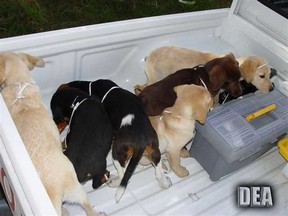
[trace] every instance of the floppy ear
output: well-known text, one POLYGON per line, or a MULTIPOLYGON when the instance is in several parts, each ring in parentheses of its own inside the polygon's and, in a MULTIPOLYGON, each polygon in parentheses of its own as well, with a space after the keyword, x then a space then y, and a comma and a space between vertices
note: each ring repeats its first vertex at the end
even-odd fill
POLYGON ((210 94, 206 89, 201 89, 203 90, 199 90, 197 94, 199 98, 197 98, 198 102, 199 102, 197 107, 194 107, 195 117, 195 118, 199 123, 204 124, 206 120, 207 114, 210 108, 212 107, 213 103, 213 99, 210 94))
POLYGON ((45 63, 43 59, 42 58, 33 56, 28 54, 22 53, 17 53, 16 55, 28 66, 29 70, 32 70, 35 66, 38 67, 44 67, 45 63))
POLYGON ((199 123, 204 124, 206 120, 206 118, 207 112, 203 109, 197 109, 199 110, 195 110, 196 114, 195 121, 196 119, 199 123))
POLYGON ((215 90, 219 90, 223 85, 227 79, 226 72, 221 69, 221 67, 218 67, 216 64, 216 67, 215 65, 211 71, 210 70, 209 76, 209 80, 212 85, 212 89, 215 90))
POLYGON ((253 80, 256 73, 257 68, 259 64, 255 61, 254 61, 251 59, 246 59, 240 66, 241 77, 242 76, 244 78, 247 83, 251 83, 253 80))
POLYGON ((179 92, 180 94, 181 90, 182 92, 185 87, 186 86, 188 85, 180 85, 175 87, 173 88, 175 89, 173 89, 176 94, 178 95, 179 92))
MULTIPOLYGON (((176 104, 182 103, 183 97, 184 92, 187 91, 186 87, 190 85, 184 84, 186 85, 181 85, 174 87, 174 91, 176 92, 177 98, 174 105, 171 107, 166 108, 165 110, 169 112, 173 112, 173 115, 177 115, 181 116, 186 113, 183 113, 183 108, 185 107, 177 105, 176 104)), ((188 90, 191 92, 191 91, 189 88, 188 90)))
POLYGON ((228 56, 236 60, 236 59, 233 53, 231 52, 229 53, 225 56, 228 56))

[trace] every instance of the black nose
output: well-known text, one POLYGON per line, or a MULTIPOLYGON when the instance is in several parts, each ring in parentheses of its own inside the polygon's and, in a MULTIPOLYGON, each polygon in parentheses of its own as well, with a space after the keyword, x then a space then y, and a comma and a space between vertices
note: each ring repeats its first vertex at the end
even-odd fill
POLYGON ((272 83, 269 89, 270 92, 274 90, 274 85, 275 87, 274 83, 272 83))

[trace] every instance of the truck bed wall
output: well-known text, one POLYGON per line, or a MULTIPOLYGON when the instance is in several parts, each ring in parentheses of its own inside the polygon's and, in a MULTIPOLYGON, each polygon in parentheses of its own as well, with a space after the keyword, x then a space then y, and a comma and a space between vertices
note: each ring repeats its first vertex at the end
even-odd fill
MULTIPOLYGON (((228 14, 227 8, 222 10, 208 11, 148 18, 88 26, 3 39, 0 40, 0 51, 6 51, 25 52, 37 56, 43 57, 46 63, 45 68, 35 68, 31 73, 41 91, 42 97, 49 111, 49 103, 52 95, 61 83, 77 79, 90 80, 101 78, 109 78, 117 82, 120 86, 132 91, 134 85, 146 81, 143 66, 144 57, 156 47, 171 44, 202 49, 213 52, 227 52, 232 48, 214 37, 215 30, 223 21, 228 14)), ((5 174, 1 181, 13 214, 33 215, 56 215, 46 192, 40 181, 7 109, 2 97, 0 97, 0 134, 1 154, 0 167, 5 174)))

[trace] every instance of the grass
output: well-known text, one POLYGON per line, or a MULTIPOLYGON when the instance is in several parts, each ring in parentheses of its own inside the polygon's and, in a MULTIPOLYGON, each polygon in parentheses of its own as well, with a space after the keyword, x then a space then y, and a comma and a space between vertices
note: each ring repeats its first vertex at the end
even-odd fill
POLYGON ((212 0, 196 0, 194 5, 185 4, 181 3, 177 0, 0 0, 0 38, 10 37, 15 36, 47 31, 86 25, 102 23, 114 21, 145 17, 196 11, 228 7, 231 5, 232 0, 220 0, 216 1, 212 0))

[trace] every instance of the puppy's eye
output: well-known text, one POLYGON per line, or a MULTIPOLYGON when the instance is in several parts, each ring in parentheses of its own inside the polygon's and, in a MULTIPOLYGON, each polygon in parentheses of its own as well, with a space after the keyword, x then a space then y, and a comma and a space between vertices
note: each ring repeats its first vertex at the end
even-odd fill
POLYGON ((265 78, 265 75, 259 75, 260 78, 263 79, 265 78))

